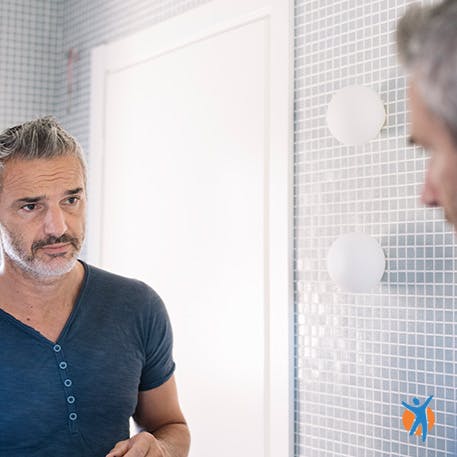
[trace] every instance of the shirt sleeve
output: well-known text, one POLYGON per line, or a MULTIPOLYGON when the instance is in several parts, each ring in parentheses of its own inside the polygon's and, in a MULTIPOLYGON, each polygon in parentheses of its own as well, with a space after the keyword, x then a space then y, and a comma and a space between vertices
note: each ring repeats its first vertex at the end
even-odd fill
POLYGON ((173 375, 175 368, 175 364, 173 358, 173 337, 171 323, 163 301, 152 289, 148 288, 150 296, 149 305, 146 311, 146 317, 143 322, 145 339, 145 360, 140 381, 139 390, 143 391, 155 388, 163 384, 173 375))

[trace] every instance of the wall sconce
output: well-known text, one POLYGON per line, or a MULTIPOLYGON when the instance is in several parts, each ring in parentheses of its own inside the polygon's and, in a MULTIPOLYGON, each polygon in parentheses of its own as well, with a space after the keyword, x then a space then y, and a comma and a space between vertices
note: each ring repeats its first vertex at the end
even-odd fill
POLYGON ((328 273, 333 280, 344 292, 359 293, 364 293, 368 292, 379 283, 385 270, 385 256, 383 250, 375 239, 363 233, 350 233, 341 236, 332 244, 328 252, 327 263, 328 273))
POLYGON ((385 123, 386 115, 383 103, 378 94, 368 87, 364 86, 348 86, 335 93, 332 98, 328 106, 327 115, 327 124, 330 131, 337 140, 346 145, 359 145, 367 142, 376 137, 385 123))

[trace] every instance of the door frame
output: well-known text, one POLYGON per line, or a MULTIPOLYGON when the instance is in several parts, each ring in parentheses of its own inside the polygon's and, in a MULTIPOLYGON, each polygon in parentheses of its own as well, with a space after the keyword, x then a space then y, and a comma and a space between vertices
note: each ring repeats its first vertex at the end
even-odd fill
POLYGON ((266 172, 268 207, 265 216, 267 221, 264 274, 266 287, 265 320, 265 342, 264 419, 265 457, 280 457, 293 456, 294 425, 293 308, 294 299, 293 286, 293 31, 293 2, 289 0, 213 0, 183 14, 116 41, 93 48, 91 55, 91 103, 88 202, 87 261, 95 265, 100 265, 100 242, 103 231, 101 218, 103 199, 105 79, 109 73, 163 54, 221 32, 261 18, 268 19, 270 29, 269 62, 270 93, 266 94, 270 109, 266 142, 269 147, 266 172))

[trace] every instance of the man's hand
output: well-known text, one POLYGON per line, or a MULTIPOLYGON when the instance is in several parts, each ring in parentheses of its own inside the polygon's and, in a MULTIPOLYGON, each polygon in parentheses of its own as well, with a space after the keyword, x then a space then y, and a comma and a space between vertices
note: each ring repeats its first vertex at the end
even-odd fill
POLYGON ((123 456, 128 457, 166 457, 165 451, 160 442, 151 434, 147 432, 140 432, 140 433, 131 438, 130 439, 118 442, 112 450, 108 453, 106 457, 119 457, 123 456))

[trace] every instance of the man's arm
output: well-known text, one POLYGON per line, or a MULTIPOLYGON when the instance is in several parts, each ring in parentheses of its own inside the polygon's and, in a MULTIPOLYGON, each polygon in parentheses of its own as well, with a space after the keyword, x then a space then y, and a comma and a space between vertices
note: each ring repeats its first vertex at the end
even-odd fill
POLYGON ((159 387, 147 391, 139 392, 137 408, 133 418, 144 431, 130 439, 119 442, 106 457, 187 457, 190 444, 190 434, 185 420, 179 405, 175 380, 173 375, 169 380, 159 387))

